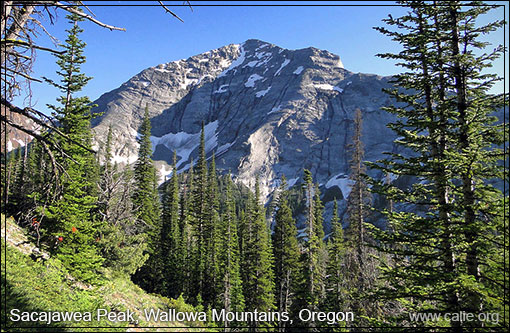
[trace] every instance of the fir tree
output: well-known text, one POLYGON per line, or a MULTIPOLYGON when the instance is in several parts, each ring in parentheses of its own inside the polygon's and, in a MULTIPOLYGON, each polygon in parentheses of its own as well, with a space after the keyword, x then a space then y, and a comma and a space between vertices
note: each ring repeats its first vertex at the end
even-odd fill
MULTIPOLYGON (((48 208, 46 215, 51 219, 50 228, 54 236, 54 250, 67 268, 77 277, 85 281, 93 281, 97 279, 97 272, 104 260, 98 253, 96 240, 99 222, 95 220, 92 212, 95 207, 97 199, 96 187, 98 174, 95 156, 91 149, 91 136, 90 123, 92 106, 88 97, 79 97, 75 96, 87 83, 91 78, 81 73, 81 65, 86 61, 83 52, 85 43, 78 38, 82 30, 77 23, 82 19, 77 15, 67 15, 72 28, 67 30, 68 34, 64 48, 66 52, 62 54, 56 55, 60 70, 56 73, 62 78, 60 83, 45 79, 64 94, 56 99, 62 105, 58 106, 48 105, 61 125, 61 131, 69 137, 62 144, 62 148, 68 154, 67 158, 60 156, 60 162, 66 170, 61 179, 62 190, 60 199, 48 208)), ((55 136, 55 140, 62 139, 55 136)))
MULTIPOLYGON (((237 221, 235 210, 235 205, 232 192, 232 182, 228 174, 225 191, 226 193, 225 212, 222 216, 221 225, 218 236, 221 237, 219 249, 219 276, 221 283, 220 301, 221 300, 220 306, 227 311, 240 312, 244 310, 244 300, 241 277, 240 275, 239 248, 237 229, 237 221)), ((228 323, 225 323, 225 327, 228 328, 228 323)))
MULTIPOLYGON (((326 283, 326 291, 327 295, 325 305, 325 310, 331 311, 335 311, 336 309, 347 308, 347 300, 349 291, 347 286, 346 279, 345 261, 346 249, 342 225, 339 220, 338 213, 338 204, 335 198, 331 223, 332 231, 327 245, 328 253, 327 278, 326 283)), ((346 323, 338 323, 337 326, 344 326, 346 323)))
POLYGON ((129 166, 125 166, 124 170, 119 170, 119 166, 111 163, 113 139, 111 126, 110 125, 104 149, 103 164, 101 168, 101 172, 97 210, 99 217, 104 222, 99 236, 95 239, 101 249, 101 253, 105 260, 104 266, 112 268, 115 273, 131 275, 147 261, 146 246, 146 237, 143 226, 137 222, 131 198, 133 190, 132 170, 129 166))
MULTIPOLYGON (((204 297, 207 305, 213 305, 217 304, 218 295, 221 289, 219 286, 222 282, 220 270, 219 256, 222 254, 220 249, 221 243, 222 231, 220 227, 220 208, 218 184, 218 176, 216 170, 215 154, 213 153, 208 173, 207 197, 206 224, 206 257, 205 278, 207 282, 204 297)), ((236 260, 239 260, 239 254, 237 234, 237 221, 235 230, 236 234, 235 238, 237 250, 237 256, 236 260)), ((233 212, 235 215, 235 206, 233 206, 234 210, 233 212)), ((227 204, 224 205, 228 208, 227 204)))
POLYGON ((162 258, 164 277, 161 288, 165 294, 173 298, 177 298, 182 293, 182 262, 181 233, 179 207, 180 198, 179 197, 179 182, 176 165, 176 153, 174 150, 172 170, 172 175, 170 179, 166 184, 162 198, 162 222, 160 254, 162 258))
MULTIPOLYGON (((275 210, 273 241, 273 250, 275 261, 274 269, 275 283, 276 308, 278 312, 286 312, 290 313, 298 286, 299 278, 299 249, 298 247, 296 221, 292 218, 292 212, 288 204, 288 195, 286 178, 282 176, 281 184, 279 190, 275 210)), ((282 321, 278 324, 281 329, 285 329, 287 323, 282 321)), ((297 316, 291 315, 295 318, 297 316)))
POLYGON ((193 220, 192 209, 191 205, 193 196, 192 196, 194 189, 194 177, 193 160, 191 160, 189 169, 183 192, 181 195, 181 215, 180 219, 181 223, 180 227, 181 233, 181 245, 180 252, 182 259, 178 262, 181 264, 182 280, 182 291, 185 296, 186 294, 186 300, 189 302, 193 301, 196 294, 195 291, 192 277, 194 270, 193 256, 194 252, 193 250, 196 245, 194 238, 193 220))
POLYGON ((199 154, 198 160, 196 165, 196 169, 194 182, 192 208, 191 212, 193 215, 193 227, 196 244, 193 249, 193 270, 194 296, 199 295, 203 298, 207 292, 205 286, 207 283, 205 280, 206 260, 208 255, 207 250, 207 245, 209 241, 208 236, 208 230, 210 227, 208 224, 207 199, 207 188, 208 184, 207 177, 207 164, 205 152, 205 136, 204 125, 202 122, 202 128, 200 137, 199 154))
POLYGON ((147 238, 147 253, 150 257, 145 264, 136 274, 134 280, 147 291, 153 291, 155 287, 161 283, 161 264, 157 252, 159 244, 161 230, 159 197, 158 193, 156 171, 151 158, 152 152, 152 145, 150 140, 151 132, 151 127, 148 106, 146 106, 143 120, 141 125, 140 132, 138 158, 135 164, 134 172, 135 186, 132 200, 137 213, 137 218, 145 227, 147 238))
MULTIPOLYGON (((324 238, 323 224, 323 208, 318 187, 314 185, 311 172, 305 168, 303 189, 306 202, 306 220, 307 238, 303 245, 303 251, 300 259, 302 274, 299 290, 299 303, 296 304, 296 310, 307 308, 312 311, 318 311, 324 300, 325 292, 325 272, 327 261, 327 253, 323 238, 324 238)), ((302 324, 306 327, 311 328, 317 327, 317 323, 310 321, 302 324)))
MULTIPOLYGON (((475 50, 485 48, 487 44, 480 41, 480 35, 493 31, 503 23, 499 21, 482 26, 476 24, 477 18, 492 8, 479 3, 465 7, 458 2, 438 2, 431 6, 416 2, 402 2, 411 9, 408 14, 398 19, 389 18, 385 22, 400 29, 395 32, 382 27, 377 29, 402 44, 404 50, 398 54, 383 54, 382 57, 403 60, 400 65, 408 71, 395 76, 396 89, 389 92, 401 105, 385 108, 400 118, 391 127, 400 137, 397 142, 408 150, 405 154, 393 154, 376 166, 381 170, 399 175, 417 177, 420 182, 404 189, 374 181, 374 189, 404 208, 386 211, 389 227, 387 232, 374 231, 381 245, 380 249, 393 255, 395 265, 384 269, 383 276, 390 285, 380 290, 380 294, 393 299, 401 298, 410 311, 430 310, 441 313, 465 311, 478 314, 481 309, 503 310, 502 277, 493 279, 501 262, 492 255, 504 252, 504 232, 500 227, 503 219, 502 194, 488 180, 501 178, 501 150, 496 146, 503 143, 501 128, 490 115, 501 107, 504 97, 489 95, 488 90, 498 78, 493 74, 481 74, 502 52, 502 47, 482 56, 477 56, 475 50), (414 207, 416 212, 410 211, 409 207, 414 207)), ((461 322, 453 320, 445 323, 453 327, 491 324, 478 322, 461 322)))
MULTIPOLYGON (((265 211, 263 207, 259 202, 260 195, 259 182, 257 177, 255 189, 255 195, 250 198, 249 209, 246 215, 246 221, 249 225, 246 239, 244 243, 244 254, 243 263, 245 276, 243 281, 246 311, 252 311, 256 309, 259 311, 271 311, 274 306, 274 289, 273 260, 270 236, 270 231, 265 218, 265 211)), ((255 322, 251 324, 256 326, 264 324, 255 322)))

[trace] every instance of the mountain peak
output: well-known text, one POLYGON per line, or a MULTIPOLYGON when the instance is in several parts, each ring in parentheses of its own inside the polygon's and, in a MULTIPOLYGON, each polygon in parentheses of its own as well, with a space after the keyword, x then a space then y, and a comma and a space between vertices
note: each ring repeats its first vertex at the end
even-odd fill
POLYGON ((337 198, 347 197, 347 178, 349 158, 345 148, 351 136, 354 110, 359 107, 365 114, 365 124, 371 134, 366 136, 367 158, 372 160, 370 147, 377 145, 376 151, 392 151, 392 134, 384 125, 387 121, 378 111, 388 100, 380 89, 389 87, 385 78, 352 73, 344 69, 338 56, 326 51, 311 47, 295 50, 284 49, 274 44, 255 39, 250 39, 240 44, 231 44, 177 61, 148 68, 133 77, 116 90, 105 94, 95 102, 98 106, 95 111, 104 112, 104 116, 95 119, 93 125, 98 146, 104 141, 109 124, 118 140, 113 149, 115 161, 132 163, 136 158, 138 145, 136 139, 144 112, 145 105, 149 105, 152 127, 153 156, 162 180, 171 170, 173 151, 177 151, 179 172, 187 170, 192 160, 196 160, 199 145, 201 124, 205 123, 207 157, 215 152, 218 170, 231 170, 238 180, 248 185, 259 175, 263 193, 268 195, 284 174, 290 183, 298 181, 304 167, 312 171, 317 181, 344 192, 334 194, 337 198))

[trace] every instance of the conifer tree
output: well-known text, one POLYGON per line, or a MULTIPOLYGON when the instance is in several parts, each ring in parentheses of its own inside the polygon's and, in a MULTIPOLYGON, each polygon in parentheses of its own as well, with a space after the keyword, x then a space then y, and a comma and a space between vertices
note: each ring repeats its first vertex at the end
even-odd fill
POLYGON ((166 183, 162 198, 162 220, 160 254, 163 267, 163 279, 161 289, 165 295, 177 299, 182 291, 182 263, 181 232, 180 223, 179 204, 180 200, 179 195, 179 182, 176 165, 176 153, 174 150, 172 169, 172 175, 169 181, 166 183))
MULTIPOLYGON (((306 205, 306 222, 307 237, 302 246, 303 248, 300 260, 302 275, 299 288, 299 297, 295 307, 296 311, 307 308, 312 311, 318 311, 324 301, 325 291, 325 273, 327 262, 327 251, 324 243, 323 216, 323 206, 320 197, 318 186, 314 185, 311 171, 304 169, 304 181, 303 188, 306 205)), ((311 321, 302 323, 308 329, 317 327, 318 323, 311 321)))
POLYGON ((131 167, 126 165, 122 171, 117 164, 111 164, 113 139, 111 126, 109 129, 104 149, 103 163, 101 169, 97 210, 99 217, 103 222, 100 234, 96 239, 101 250, 101 254, 105 259, 104 265, 111 268, 116 273, 127 275, 132 274, 147 261, 146 246, 146 237, 143 226, 137 222, 131 198, 133 193, 133 179, 131 167))
POLYGON ((159 195, 158 193, 156 171, 151 157, 152 153, 152 145, 150 140, 151 132, 151 127, 148 106, 146 106, 143 120, 140 129, 138 158, 135 164, 134 173, 135 187, 132 200, 137 213, 137 218, 145 227, 147 238, 147 253, 149 257, 146 263, 135 275, 134 280, 147 291, 153 291, 155 287, 161 283, 161 266, 157 251, 159 244, 161 229, 159 195))
MULTIPOLYGON (((247 227, 249 231, 245 243, 243 263, 245 275, 243 282, 246 310, 251 311, 256 309, 259 311, 271 311, 274 306, 274 292, 273 259, 269 228, 266 222, 265 215, 265 210, 259 201, 260 195, 259 182, 257 176, 255 188, 255 196, 250 199, 250 208, 246 215, 246 222, 252 226, 247 227)), ((261 323, 253 322, 254 326, 262 325, 261 323)))
MULTIPOLYGON (((282 176, 281 184, 279 190, 275 210, 273 241, 273 248, 275 264, 275 294, 276 308, 278 312, 286 312, 290 313, 298 286, 299 278, 299 249, 298 247, 296 221, 292 218, 292 212, 288 204, 288 192, 286 178, 282 176)), ((287 323, 282 321, 278 324, 281 329, 285 329, 287 323)), ((297 317, 293 314, 292 317, 297 317)))
POLYGON ((345 281, 346 279, 344 265, 346 248, 344 239, 344 235, 342 225, 339 220, 338 213, 338 204, 336 200, 334 201, 333 214, 331 220, 332 231, 327 246, 329 255, 328 256, 327 276, 328 274, 326 291, 328 296, 326 305, 328 310, 333 310, 338 308, 342 308, 345 303, 347 291, 345 281))
MULTIPOLYGON (((223 282, 221 276, 219 258, 221 254, 220 246, 222 234, 221 226, 219 194, 218 185, 218 176, 216 170, 215 156, 213 152, 208 172, 207 197, 206 222, 206 247, 205 278, 207 282, 205 290, 204 298, 206 305, 213 305, 217 304, 218 295, 221 289, 219 285, 223 282)), ((237 234, 237 220, 236 223, 236 235, 235 239, 237 248, 237 260, 239 260, 239 252, 237 234)))
MULTIPOLYGON (((384 28, 376 28, 400 43, 404 50, 397 54, 383 54, 382 57, 402 60, 401 64, 407 71, 394 77, 395 89, 387 93, 403 104, 385 108, 400 118, 390 127, 401 137, 396 142, 408 150, 405 154, 392 154, 376 166, 383 171, 405 176, 417 177, 420 182, 404 189, 374 181, 374 189, 400 205, 391 211, 386 211, 389 227, 387 232, 374 230, 383 251, 390 253, 395 258, 393 267, 386 267, 382 275, 391 285, 381 289, 380 295, 394 299, 401 298, 409 311, 432 310, 439 313, 466 311, 477 315, 481 310, 503 311, 503 278, 495 272, 502 262, 493 256, 496 252, 504 253, 504 232, 501 228, 503 218, 502 195, 488 180, 502 178, 501 151, 497 146, 503 143, 502 128, 491 115, 501 107, 505 97, 490 95, 487 90, 498 80, 497 75, 481 73, 503 52, 501 46, 481 56, 476 53, 488 45, 480 40, 481 34, 489 33, 503 24, 499 21, 479 26, 477 18, 492 9, 480 2, 465 6, 457 2, 437 2, 430 6, 415 2, 402 2, 410 9, 407 15, 396 19, 390 18, 384 21, 400 30, 394 31, 384 28)), ((478 321, 464 322, 450 320, 444 324, 452 327, 490 325, 478 321)))
POLYGON ((187 177, 180 202, 181 214, 180 219, 181 223, 180 227, 181 233, 181 243, 180 254, 182 255, 182 259, 180 260, 182 276, 182 291, 188 302, 194 301, 196 293, 193 282, 194 263, 193 262, 194 248, 196 245, 194 234, 193 224, 194 218, 192 214, 192 202, 194 187, 194 177, 193 160, 191 160, 189 170, 186 176, 187 177))
POLYGON ((193 260, 193 274, 194 294, 203 298, 206 293, 206 283, 205 276, 207 252, 207 245, 209 241, 208 236, 208 230, 210 227, 208 224, 207 199, 207 189, 208 185, 207 176, 207 164, 205 150, 205 136, 204 125, 203 122, 200 137, 199 154, 196 166, 193 194, 192 208, 194 236, 196 243, 194 247, 193 260))
MULTIPOLYGON (((54 244, 54 250, 67 268, 77 277, 85 281, 93 281, 97 279, 97 271, 104 261, 98 253, 96 238, 99 225, 99 221, 95 220, 92 212, 95 207, 97 199, 97 191, 96 187, 98 174, 95 156, 91 149, 91 136, 90 123, 92 106, 88 97, 79 97, 75 96, 87 83, 91 78, 81 73, 81 65, 86 61, 83 52, 85 43, 78 38, 82 30, 77 23, 82 19, 77 15, 67 15, 72 28, 68 32, 66 44, 62 45, 66 52, 55 56, 60 69, 57 73, 61 78, 60 84, 49 79, 45 80, 60 90, 63 95, 57 98, 60 106, 47 105, 61 125, 61 131, 69 137, 62 144, 63 150, 67 152, 68 157, 59 156, 60 162, 66 170, 61 179, 62 189, 61 197, 47 211, 46 215, 52 221, 49 225, 56 240, 54 244)), ((62 140, 56 136, 54 140, 62 140)))
POLYGON ((325 287, 326 269, 328 257, 327 248, 324 241, 325 236, 323 227, 324 217, 323 219, 324 206, 320 197, 320 192, 318 184, 315 184, 313 204, 314 209, 314 228, 313 237, 310 238, 309 243, 309 248, 312 252, 312 255, 317 257, 312 260, 315 262, 314 273, 314 292, 316 292, 314 303, 315 303, 319 309, 323 303, 325 295, 325 287))
POLYGON ((348 234, 351 245, 356 254, 355 260, 356 274, 358 274, 358 286, 363 289, 364 281, 365 268, 364 266, 367 260, 367 237, 365 229, 365 219, 368 214, 368 206, 370 203, 370 194, 364 176, 366 176, 366 167, 364 163, 364 149, 362 139, 362 114, 360 108, 355 111, 354 126, 354 131, 351 145, 350 178, 353 184, 349 195, 347 199, 347 210, 349 221, 349 225, 348 234))
MULTIPOLYGON (((219 261, 219 277, 221 285, 220 293, 219 297, 221 301, 219 305, 227 311, 240 312, 244 310, 244 298, 240 271, 238 234, 237 231, 237 222, 234 199, 232 192, 232 182, 229 174, 227 177, 225 193, 226 197, 225 207, 225 211, 222 216, 221 223, 221 227, 217 235, 221 238, 220 240, 218 257, 219 261)), ((225 327, 228 327, 228 323, 225 323, 225 327)))

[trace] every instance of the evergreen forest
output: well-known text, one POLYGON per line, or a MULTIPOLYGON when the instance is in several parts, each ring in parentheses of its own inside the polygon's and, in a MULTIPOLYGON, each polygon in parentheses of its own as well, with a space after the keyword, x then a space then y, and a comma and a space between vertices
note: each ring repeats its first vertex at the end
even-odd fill
MULTIPOLYGON (((491 62, 506 52, 503 46, 488 47, 482 36, 504 27, 504 21, 477 23, 494 7, 477 1, 466 5, 458 1, 401 1, 408 13, 400 17, 388 16, 376 30, 399 45, 402 51, 377 55, 397 62, 401 72, 392 77, 393 88, 385 91, 393 103, 382 111, 394 114, 398 120, 387 125, 398 135, 399 152, 387 153, 385 158, 372 163, 365 160, 362 110, 356 110, 349 152, 350 190, 345 217, 340 219, 336 197, 331 214, 325 214, 325 200, 312 172, 304 168, 298 184, 290 187, 284 175, 270 198, 262 195, 257 174, 249 187, 237 181, 234 173, 216 168, 214 152, 207 155, 203 122, 197 158, 186 171, 178 170, 175 151, 171 175, 162 181, 152 159, 150 105, 146 105, 138 139, 138 154, 135 164, 114 163, 112 148, 116 139, 110 130, 106 142, 95 145, 90 121, 98 116, 90 99, 80 93, 84 86, 94 82, 82 71, 86 58, 86 44, 81 38, 83 16, 69 13, 67 37, 55 55, 59 80, 43 79, 60 92, 51 108, 54 128, 36 133, 29 145, 8 152, 2 150, 2 295, 2 331, 63 331, 118 330, 154 323, 92 321, 86 329, 70 323, 13 323, 9 318, 10 311, 95 311, 101 307, 117 313, 144 299, 139 306, 207 314, 207 319, 168 324, 167 331, 185 331, 188 326, 204 331, 245 332, 362 332, 426 331, 476 332, 504 331, 509 326, 508 149, 508 125, 493 113, 508 106, 508 95, 488 92, 495 82, 503 79, 491 73, 491 62), (212 312, 222 310, 234 313, 259 313, 258 317, 212 320, 212 312), (330 316, 302 319, 310 313, 336 313, 330 316), (35 247, 29 254, 19 250, 23 242, 35 247), (391 180, 395 176, 410 180, 405 187, 391 180), (460 319, 451 315, 474 314, 472 320, 460 319), (369 177, 369 170, 377 171, 383 178, 369 177), (113 301, 105 295, 125 295, 113 301), (298 234, 298 221, 306 228, 298 234), (375 224, 376 219, 384 221, 384 227, 375 224)), ((2 95, 2 106, 10 100, 2 95)))

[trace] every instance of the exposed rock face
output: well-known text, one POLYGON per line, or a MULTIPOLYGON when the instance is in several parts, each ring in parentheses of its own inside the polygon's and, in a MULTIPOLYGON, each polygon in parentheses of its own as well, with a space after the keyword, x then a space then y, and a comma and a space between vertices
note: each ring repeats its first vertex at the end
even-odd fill
MULTIPOLYGON (((4 148, 8 152, 9 152, 20 147, 25 147, 33 140, 32 136, 18 129, 6 124, 2 123, 1 133, 2 143, 1 148, 1 152, 4 152, 4 148), (6 137, 5 147, 3 141, 6 137), (6 135, 4 138, 4 131, 6 131, 6 135)), ((41 129, 41 127, 32 120, 25 116, 15 112, 12 112, 6 105, 2 104, 1 107, 1 114, 6 116, 8 120, 38 134, 41 129)))
POLYGON ((117 89, 103 95, 96 102, 98 106, 95 111, 105 113, 93 123, 98 145, 105 141, 108 126, 112 126, 116 140, 114 152, 116 161, 136 161, 137 149, 136 136, 146 104, 152 117, 153 157, 162 176, 169 175, 173 150, 177 150, 179 170, 186 170, 192 158, 196 160, 202 121, 205 125, 207 155, 215 152, 218 170, 230 171, 246 185, 252 185, 256 174, 260 176, 263 193, 267 195, 278 184, 278 180, 284 173, 292 186, 302 175, 304 167, 311 170, 317 182, 323 184, 324 188, 337 191, 336 198, 341 199, 348 195, 349 189, 347 177, 349 156, 348 147, 352 133, 354 112, 357 107, 362 110, 364 121, 363 133, 367 160, 375 160, 382 157, 383 151, 393 151, 394 134, 385 125, 394 118, 379 108, 391 102, 381 89, 389 87, 388 78, 369 74, 352 73, 344 68, 339 57, 326 51, 310 48, 298 50, 289 50, 257 40, 249 40, 240 45, 230 45, 182 60, 172 62, 147 69, 136 75, 117 89))

